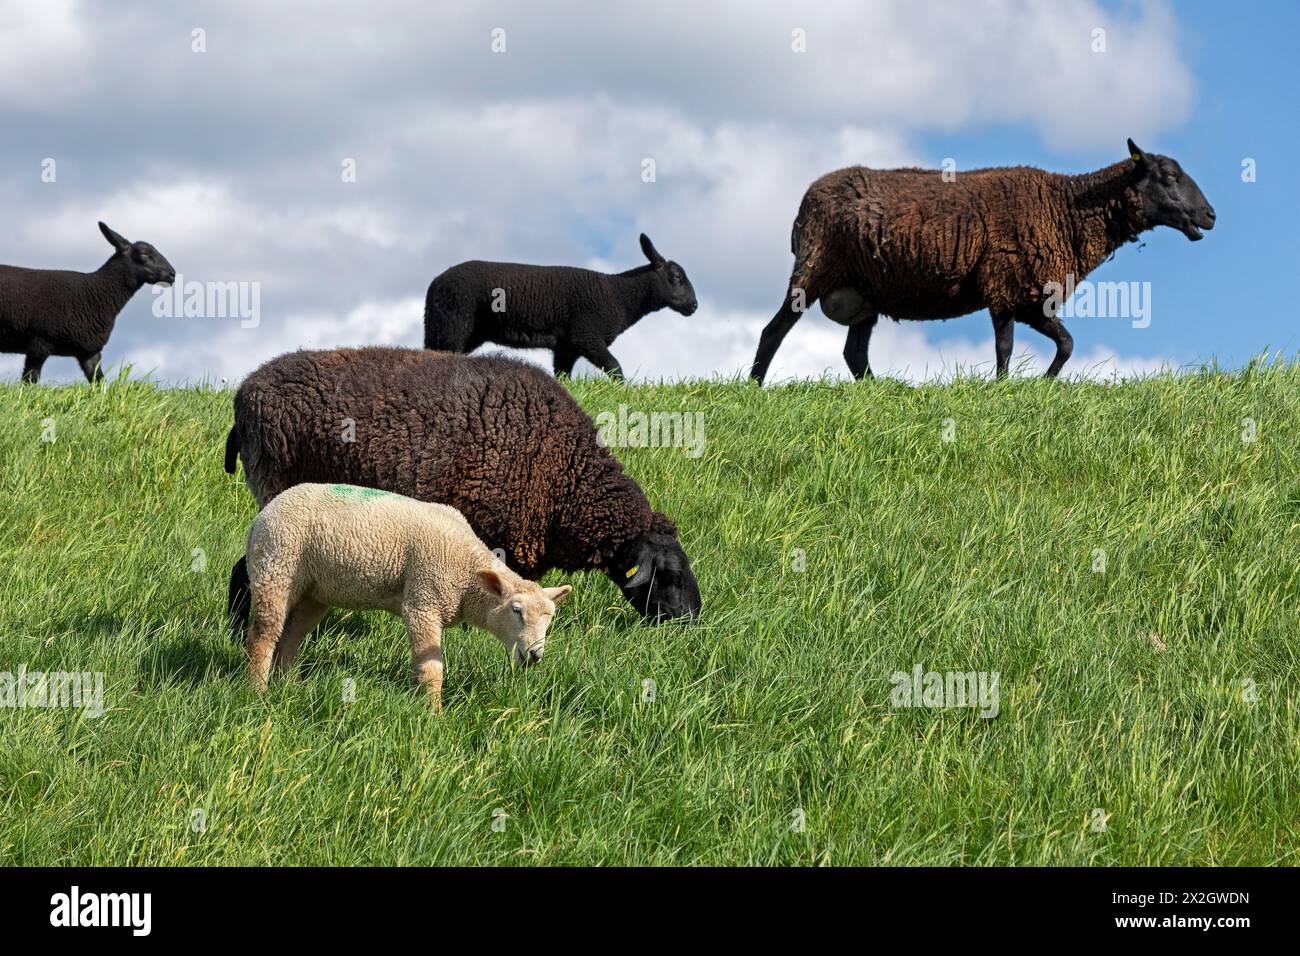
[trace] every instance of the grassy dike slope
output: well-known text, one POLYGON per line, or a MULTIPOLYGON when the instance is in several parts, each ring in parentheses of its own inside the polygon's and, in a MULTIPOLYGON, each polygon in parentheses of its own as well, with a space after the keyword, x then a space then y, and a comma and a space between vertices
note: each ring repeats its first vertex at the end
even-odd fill
POLYGON ((492 636, 458 629, 448 635, 447 713, 433 717, 408 679, 409 653, 399 619, 334 612, 304 650, 302 676, 256 700, 243 685, 241 650, 222 631, 225 580, 254 512, 250 495, 220 468, 231 394, 118 381, 102 389, 0 385, 0 671, 103 671, 107 712, 96 720, 72 709, 0 709, 0 864, 495 863, 1300 864, 1300 720, 1297 713, 1300 527, 1300 367, 1255 365, 1241 372, 1158 377, 1122 384, 966 381, 912 388, 894 382, 808 383, 762 390, 740 382, 631 386, 581 379, 570 386, 589 413, 629 409, 704 414, 705 453, 694 459, 671 447, 616 450, 656 506, 676 518, 702 587, 706 616, 695 626, 644 627, 601 575, 576 576, 539 668, 514 673, 492 636), (999 672, 999 712, 891 707, 891 673, 921 669, 999 672))

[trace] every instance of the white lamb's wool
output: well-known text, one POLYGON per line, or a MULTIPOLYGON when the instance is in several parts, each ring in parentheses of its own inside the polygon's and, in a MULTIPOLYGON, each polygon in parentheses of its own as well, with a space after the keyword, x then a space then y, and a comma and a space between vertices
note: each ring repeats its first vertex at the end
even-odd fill
POLYGON ((247 544, 249 578, 253 596, 253 622, 248 637, 250 679, 256 689, 265 689, 272 656, 278 651, 282 667, 293 665, 300 642, 330 607, 386 610, 404 617, 411 641, 415 676, 426 687, 435 706, 440 704, 442 673, 441 631, 463 620, 496 634, 522 665, 541 659, 546 631, 556 606, 572 589, 567 585, 545 589, 507 569, 475 534, 460 512, 449 506, 424 502, 378 490, 345 485, 299 484, 277 495, 251 524, 247 544))

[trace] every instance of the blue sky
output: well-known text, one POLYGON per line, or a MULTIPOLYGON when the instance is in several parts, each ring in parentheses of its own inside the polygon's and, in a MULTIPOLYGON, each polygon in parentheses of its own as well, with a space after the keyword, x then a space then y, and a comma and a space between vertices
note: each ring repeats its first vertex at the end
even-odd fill
MULTIPOLYGON (((1071 320, 1076 352, 1066 373, 1136 373, 1213 358, 1236 365, 1269 346, 1297 352, 1288 291, 1300 190, 1287 165, 1296 152, 1297 4, 1078 0, 823 0, 724 0, 607 7, 597 22, 577 0, 428 3, 242 0, 180 9, 136 0, 8 5, 0 46, 0 197, 8 213, 0 263, 92 270, 109 251, 93 225, 101 218, 130 238, 152 241, 189 281, 257 286, 259 322, 245 328, 234 314, 160 318, 146 289, 124 309, 104 360, 165 381, 236 378, 288 348, 373 343, 420 345, 423 292, 441 270, 470 257, 579 265, 616 271, 641 263, 636 234, 644 231, 691 275, 702 306, 691 319, 657 312, 618 340, 612 350, 631 375, 658 379, 744 372, 790 274, 789 228, 804 189, 817 175, 847 165, 1022 165, 1077 172, 1122 160, 1125 137, 1179 160, 1218 210, 1218 226, 1197 244, 1166 228, 1121 251, 1090 278, 1151 283, 1150 327, 1115 318, 1071 320), (58 182, 41 182, 41 162, 57 160, 58 182), (1241 161, 1257 160, 1257 182, 1241 182, 1241 161), (355 159, 357 182, 341 182, 340 164, 355 159), (644 157, 656 159, 656 182, 640 179, 644 157), (1090 48, 1094 29, 1107 30, 1106 52, 1090 48), (494 29, 505 30, 507 50, 489 48, 494 29), (805 32, 806 51, 793 50, 794 30, 805 32)), ((915 381, 961 368, 992 369, 992 327, 985 313, 941 323, 881 323, 870 354, 875 371, 915 381)), ((800 321, 778 353, 771 377, 845 375, 842 330, 814 311, 800 321)), ((1051 346, 1021 327, 1015 355, 1041 370, 1051 346)), ((51 359, 47 380, 76 381, 75 362, 51 359)), ((0 355, 0 377, 17 377, 22 358, 0 355)))

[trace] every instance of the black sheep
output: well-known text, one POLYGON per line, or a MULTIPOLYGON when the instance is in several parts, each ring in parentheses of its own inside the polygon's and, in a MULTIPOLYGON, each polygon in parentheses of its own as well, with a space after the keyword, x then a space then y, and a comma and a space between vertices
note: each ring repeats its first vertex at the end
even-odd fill
POLYGON ((45 360, 52 355, 76 357, 88 381, 101 380, 100 358, 119 313, 142 284, 169 284, 175 280, 175 269, 150 243, 130 242, 99 221, 99 229, 116 251, 96 272, 86 273, 58 270, 30 269, 0 264, 0 352, 25 354, 22 381, 37 383, 45 360))
POLYGON ((613 275, 578 268, 478 261, 468 261, 452 267, 433 280, 427 291, 425 313, 425 348, 466 354, 488 342, 519 348, 545 348, 553 350, 555 374, 571 374, 576 360, 583 357, 615 379, 624 376, 621 367, 608 348, 619 335, 649 313, 667 307, 688 316, 699 306, 692 286, 680 264, 662 258, 644 233, 639 243, 650 264, 613 275))
POLYGON ((1170 157, 1144 153, 1129 139, 1130 158, 1103 169, 1078 175, 1056 174, 1029 167, 978 169, 948 179, 938 170, 848 168, 822 176, 806 191, 792 230, 792 248, 796 261, 783 307, 763 330, 750 375, 761 383, 778 346, 806 308, 819 300, 826 317, 849 327, 843 354, 855 379, 870 375, 868 344, 879 314, 910 320, 949 319, 987 307, 993 316, 997 376, 1007 375, 1016 321, 1025 324, 1054 341, 1057 352, 1045 376, 1054 377, 1072 353, 1072 340, 1056 313, 1049 289, 1081 281, 1119 247, 1154 226, 1175 227, 1195 242, 1215 223, 1215 213, 1194 180, 1170 157))
MULTIPOLYGON (((261 507, 289 486, 306 482, 342 483, 375 488, 458 508, 488 547, 501 550, 509 567, 533 580, 554 566, 570 572, 595 568, 605 572, 637 610, 650 621, 697 614, 701 606, 698 586, 671 520, 651 508, 643 491, 599 440, 594 423, 561 384, 536 366, 502 357, 466 357, 411 349, 371 347, 288 353, 264 364, 244 381, 235 395, 234 425, 227 440, 225 466, 232 475, 242 458, 248 487, 261 507)), ((228 609, 242 631, 247 622, 247 576, 243 558, 233 569, 228 609)))

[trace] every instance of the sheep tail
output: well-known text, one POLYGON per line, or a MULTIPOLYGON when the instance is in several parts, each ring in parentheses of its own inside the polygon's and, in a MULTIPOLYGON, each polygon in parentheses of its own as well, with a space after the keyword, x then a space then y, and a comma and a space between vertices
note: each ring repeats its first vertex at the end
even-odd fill
POLYGON ((237 464, 239 452, 239 437, 237 426, 232 426, 228 435, 226 442, 224 467, 226 472, 233 475, 237 470, 237 464))
POLYGON ((809 293, 808 286, 815 271, 817 246, 805 233, 808 224, 805 212, 802 208, 792 227, 791 234, 791 250, 795 260, 788 288, 788 296, 792 297, 797 289, 802 289, 810 305, 813 298, 809 293))

